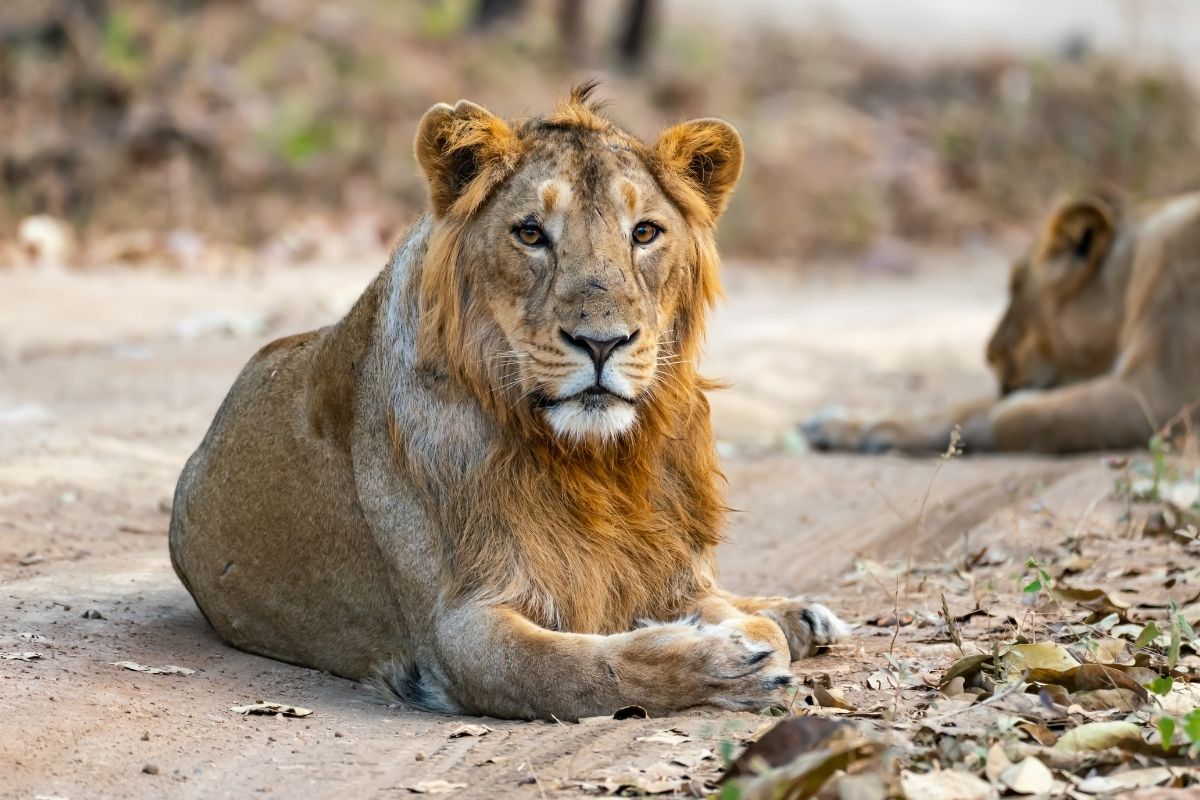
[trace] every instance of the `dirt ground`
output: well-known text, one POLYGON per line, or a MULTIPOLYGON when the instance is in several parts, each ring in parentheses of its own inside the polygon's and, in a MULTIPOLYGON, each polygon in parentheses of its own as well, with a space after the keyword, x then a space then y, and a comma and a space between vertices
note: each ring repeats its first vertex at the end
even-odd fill
MULTIPOLYGON (((7 798, 192 797, 390 797, 448 788, 457 797, 574 797, 614 768, 649 771, 676 758, 693 765, 699 779, 716 774, 720 741, 742 739, 766 722, 761 716, 698 710, 672 718, 559 724, 487 721, 487 735, 450 737, 466 721, 389 708, 349 681, 237 652, 217 640, 170 569, 165 533, 174 481, 243 361, 268 338, 336 319, 375 270, 365 265, 292 268, 234 280, 168 277, 151 272, 90 274, 0 273, 0 651, 39 651, 39 660, 0 660, 0 796, 7 798), (314 711, 304 718, 239 716, 229 708, 259 699, 298 705, 314 711), (147 674, 113 665, 123 661, 196 670, 189 675, 147 674)), ((999 542, 1019 551, 1051 533, 1031 520, 1048 507, 1063 520, 1082 516, 1112 489, 1098 458, 972 457, 946 462, 933 483, 923 522, 917 524, 938 460, 812 455, 790 431, 797 420, 834 402, 864 413, 927 408, 991 391, 980 350, 1002 302, 1005 262, 993 251, 924 254, 916 274, 863 276, 853 265, 828 265, 801 279, 776 270, 729 265, 728 298, 711 331, 707 371, 733 384, 712 399, 734 516, 720 559, 724 583, 740 593, 807 593, 857 622, 886 611, 891 600, 853 577, 855 564, 960 552, 999 542)), ((794 665, 798 676, 820 673, 849 681, 877 669, 888 639, 864 630, 828 654, 794 665)), ((939 600, 917 594, 908 602, 934 609, 939 600)))

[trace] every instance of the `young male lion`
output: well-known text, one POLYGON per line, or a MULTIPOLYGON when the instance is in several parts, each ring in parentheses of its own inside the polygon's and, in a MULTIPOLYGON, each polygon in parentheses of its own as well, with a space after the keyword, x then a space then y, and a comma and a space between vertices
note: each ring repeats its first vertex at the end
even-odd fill
POLYGON ((820 416, 803 425, 807 437, 817 448, 877 452, 892 449, 914 452, 945 451, 956 426, 961 428, 963 445, 970 450, 1039 451, 1053 453, 1144 446, 1158 426, 1195 417, 1200 400, 1200 194, 1189 194, 1124 214, 1115 200, 1086 196, 1058 204, 1029 254, 1015 263, 1011 275, 1009 305, 987 347, 987 358, 997 378, 1003 396, 924 419, 894 419, 872 424, 820 416))
POLYGON ((695 365, 708 312, 719 292, 714 226, 741 171, 742 147, 736 131, 714 118, 680 124, 648 147, 601 115, 583 87, 549 115, 510 125, 470 102, 434 106, 421 120, 414 149, 430 186, 432 211, 412 227, 384 270, 339 324, 272 342, 246 365, 179 481, 169 535, 174 569, 220 636, 238 648, 356 679, 373 679, 416 708, 520 718, 578 718, 636 704, 659 712, 702 704, 749 710, 778 702, 792 679, 789 662, 842 635, 846 628, 828 609, 791 599, 734 597, 715 586, 714 548, 721 536, 724 512, 707 404, 695 365))

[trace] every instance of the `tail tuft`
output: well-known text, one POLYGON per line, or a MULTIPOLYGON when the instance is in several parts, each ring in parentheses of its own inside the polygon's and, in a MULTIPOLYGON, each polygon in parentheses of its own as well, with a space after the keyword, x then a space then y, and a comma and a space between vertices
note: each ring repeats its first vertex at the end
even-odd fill
POLYGON ((386 702, 395 703, 419 710, 443 714, 458 714, 460 710, 441 688, 435 686, 413 661, 394 659, 376 667, 372 675, 363 680, 363 684, 373 690, 386 702))

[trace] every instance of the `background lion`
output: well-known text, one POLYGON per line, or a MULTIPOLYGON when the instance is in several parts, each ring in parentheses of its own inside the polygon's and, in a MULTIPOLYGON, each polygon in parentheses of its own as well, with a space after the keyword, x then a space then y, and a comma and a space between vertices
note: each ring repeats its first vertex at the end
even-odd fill
POLYGON ((1143 446, 1161 425, 1195 417, 1200 397, 1200 194, 1190 194, 1124 214, 1114 199, 1084 197, 1063 202, 1052 212, 1031 252, 1012 267, 1009 304, 987 347, 987 359, 998 380, 1002 396, 925 419, 892 419, 872 424, 822 416, 804 423, 803 430, 816 448, 875 452, 893 449, 915 452, 946 450, 954 427, 961 427, 964 447, 974 450, 1030 450, 1054 453, 1143 446))
POLYGON ((698 120, 670 128, 649 148, 599 114, 583 87, 552 114, 511 125, 470 102, 434 106, 419 123, 415 155, 429 182, 432 210, 408 232, 383 271, 339 324, 267 344, 244 368, 177 484, 169 544, 176 571, 218 633, 235 647, 357 679, 374 678, 410 705, 432 710, 518 717, 580 717, 635 703, 659 711, 703 704, 750 710, 778 701, 793 679, 787 663, 842 634, 845 626, 824 608, 791 599, 733 598, 714 585, 714 554, 725 512, 697 356, 708 312, 719 292, 713 229, 742 168, 739 135, 722 120, 698 120))

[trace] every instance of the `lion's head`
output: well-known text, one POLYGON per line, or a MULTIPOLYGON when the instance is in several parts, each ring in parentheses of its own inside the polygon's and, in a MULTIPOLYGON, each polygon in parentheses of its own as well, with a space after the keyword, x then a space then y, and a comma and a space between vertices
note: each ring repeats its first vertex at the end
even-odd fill
POLYGON ((1010 275, 1009 303, 987 347, 987 358, 1005 395, 1021 389, 1047 389, 1102 375, 1111 367, 1117 349, 1122 298, 1103 277, 1105 264, 1113 248, 1117 227, 1116 203, 1097 197, 1083 197, 1062 202, 1052 213, 1029 253, 1015 262, 1010 275))
POLYGON ((741 171, 742 147, 736 131, 722 120, 697 120, 670 128, 650 147, 611 123, 588 98, 591 85, 579 88, 555 112, 511 125, 470 102, 434 106, 420 122, 415 154, 430 184, 433 224, 422 288, 421 355, 435 366, 460 377, 505 420, 537 428, 574 443, 611 441, 647 424, 665 407, 682 408, 662 399, 696 392, 695 363, 706 313, 719 292, 713 228, 741 171))

